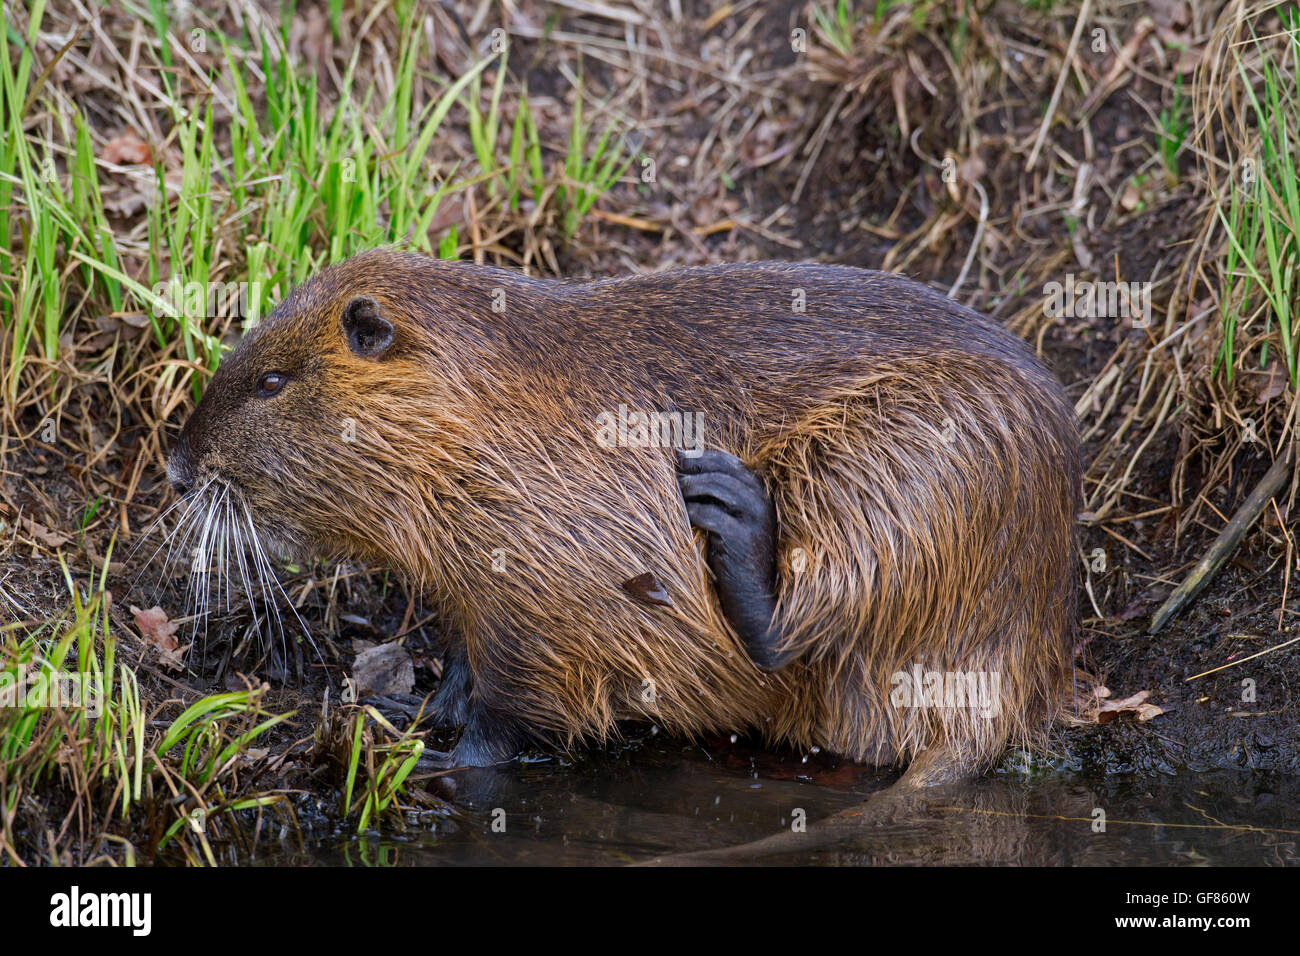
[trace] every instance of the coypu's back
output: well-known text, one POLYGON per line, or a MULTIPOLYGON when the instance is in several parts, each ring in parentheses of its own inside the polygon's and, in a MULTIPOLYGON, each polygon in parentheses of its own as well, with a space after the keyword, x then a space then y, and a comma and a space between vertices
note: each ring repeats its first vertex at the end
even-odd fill
POLYGON ((1060 394, 1057 382, 1021 340, 974 311, 906 277, 844 266, 763 262, 699 267, 664 273, 560 286, 564 297, 581 321, 567 329, 551 326, 548 332, 566 346, 561 355, 581 354, 592 367, 608 369, 613 382, 652 376, 668 384, 677 402, 706 409, 721 396, 743 394, 760 405, 754 410, 764 420, 781 410, 787 416, 855 386, 874 369, 892 370, 901 362, 931 364, 939 370, 955 356, 976 357, 1005 368, 1009 375, 1038 383, 1046 393, 1060 394))
POLYGON ((846 266, 779 262, 722 264, 592 281, 531 279, 511 271, 376 249, 327 269, 297 289, 268 321, 291 321, 340 289, 366 287, 427 330, 432 360, 482 371, 484 362, 498 371, 506 389, 515 391, 512 375, 572 385, 581 407, 613 408, 622 394, 657 395, 668 407, 698 410, 729 434, 740 421, 756 425, 797 414, 859 384, 872 369, 893 370, 900 362, 957 367, 974 356, 1005 369, 1010 379, 1033 383, 1047 401, 1044 411, 1072 427, 1072 410, 1061 400, 1059 383, 1021 340, 978 313, 907 277, 846 266))
POLYGON ((822 368, 832 373, 873 353, 881 359, 954 350, 978 353, 1041 373, 1042 367, 1022 341, 978 313, 905 276, 839 265, 775 262, 721 264, 591 281, 529 278, 508 270, 385 250, 371 250, 322 271, 294 290, 263 325, 289 322, 346 289, 361 286, 421 320, 437 336, 462 328, 487 347, 507 347, 537 359, 590 366, 619 353, 641 358, 650 348, 661 362, 679 355, 690 361, 727 357, 753 369, 822 368), (560 355, 538 348, 548 342, 575 346, 560 355))

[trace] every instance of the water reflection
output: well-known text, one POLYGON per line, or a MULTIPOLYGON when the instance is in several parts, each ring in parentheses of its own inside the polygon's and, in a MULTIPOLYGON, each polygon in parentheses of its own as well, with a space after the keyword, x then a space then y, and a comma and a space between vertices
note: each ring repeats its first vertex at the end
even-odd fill
MULTIPOLYGON (((647 735, 626 745, 567 759, 540 759, 497 770, 457 773, 457 814, 400 835, 324 839, 306 848, 314 862, 372 865, 610 865, 742 844, 790 831, 802 811, 813 835, 824 818, 861 805, 865 797, 891 783, 895 775, 845 764, 824 755, 773 754, 741 741, 714 739, 694 745, 647 735)), ((791 835, 773 853, 741 860, 771 864, 892 865, 1262 865, 1296 863, 1300 858, 1300 795, 1293 779, 1276 775, 1217 773, 1160 777, 1087 779, 1063 773, 1031 779, 1019 774, 995 775, 943 793, 935 801, 881 824, 838 833, 830 843, 791 835)))

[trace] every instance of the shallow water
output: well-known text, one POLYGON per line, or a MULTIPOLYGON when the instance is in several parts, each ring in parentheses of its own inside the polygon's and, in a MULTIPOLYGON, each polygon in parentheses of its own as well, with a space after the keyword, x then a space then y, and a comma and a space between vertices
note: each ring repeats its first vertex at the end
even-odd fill
MULTIPOLYGON (((456 812, 414 825, 404 834, 319 836, 294 853, 259 853, 257 862, 381 865, 554 865, 631 863, 683 852, 730 846, 790 830, 797 810, 803 811, 813 831, 821 818, 858 805, 895 776, 823 756, 773 752, 723 737, 694 744, 646 734, 624 745, 575 757, 520 761, 500 769, 456 773, 456 812)), ((1300 863, 1300 787, 1294 778, 1260 773, 1217 773, 1089 779, 1065 771, 1036 774, 1001 773, 944 793, 937 804, 918 816, 868 828, 828 847, 794 847, 752 861, 768 864, 1088 865, 1271 865, 1300 863)))

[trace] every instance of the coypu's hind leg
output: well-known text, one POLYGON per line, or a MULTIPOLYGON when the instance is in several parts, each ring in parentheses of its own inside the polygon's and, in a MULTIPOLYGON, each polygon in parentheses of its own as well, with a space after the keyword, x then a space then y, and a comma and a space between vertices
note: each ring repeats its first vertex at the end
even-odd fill
POLYGON ((789 661, 791 654, 780 651, 781 631, 774 622, 776 607, 776 511, 762 482, 737 457, 714 449, 693 457, 678 452, 677 463, 679 483, 692 526, 708 532, 707 560, 715 577, 720 606, 756 665, 767 672, 777 670, 789 661))

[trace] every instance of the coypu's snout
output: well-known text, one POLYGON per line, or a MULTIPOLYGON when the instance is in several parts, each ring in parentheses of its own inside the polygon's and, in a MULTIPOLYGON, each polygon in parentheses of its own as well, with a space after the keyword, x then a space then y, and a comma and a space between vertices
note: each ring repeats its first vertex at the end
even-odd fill
POLYGON ((183 434, 177 440, 166 465, 166 472, 169 482, 178 494, 185 495, 190 492, 194 484, 194 476, 195 472, 189 443, 183 434))

